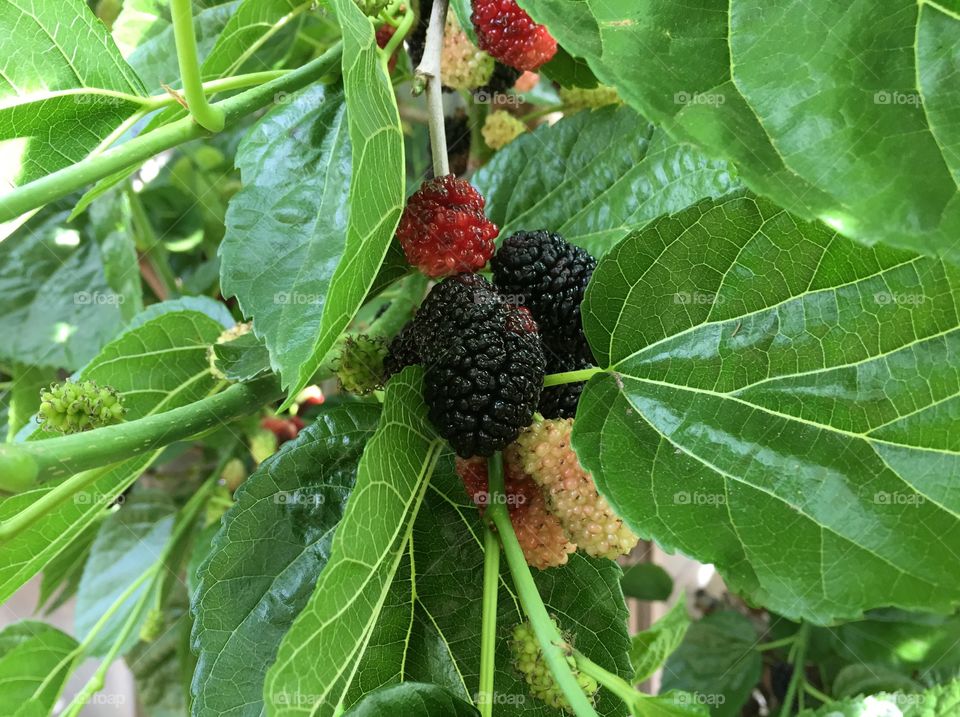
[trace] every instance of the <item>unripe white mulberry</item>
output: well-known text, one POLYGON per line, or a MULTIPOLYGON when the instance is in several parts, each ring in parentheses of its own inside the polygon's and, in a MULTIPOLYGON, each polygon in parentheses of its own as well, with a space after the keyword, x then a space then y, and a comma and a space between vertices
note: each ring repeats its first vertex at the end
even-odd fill
POLYGON ((550 511, 558 517, 569 538, 588 554, 598 557, 613 558, 627 553, 638 543, 638 538, 614 512, 605 499, 599 495, 592 477, 580 464, 571 444, 573 419, 534 421, 504 453, 506 461, 513 469, 525 472, 543 489, 550 511))
POLYGON ((519 136, 526 132, 527 128, 523 122, 506 111, 500 110, 488 114, 481 132, 485 142, 491 149, 497 150, 508 144, 519 136))
POLYGON ((560 98, 564 105, 568 114, 572 114, 585 109, 594 109, 613 104, 623 103, 614 87, 600 85, 596 88, 592 89, 576 88, 560 88, 559 93, 560 98))
POLYGON ((443 84, 456 90, 471 90, 485 84, 491 77, 494 67, 494 59, 474 45, 459 24, 455 13, 451 11, 447 13, 443 42, 441 61, 443 84))

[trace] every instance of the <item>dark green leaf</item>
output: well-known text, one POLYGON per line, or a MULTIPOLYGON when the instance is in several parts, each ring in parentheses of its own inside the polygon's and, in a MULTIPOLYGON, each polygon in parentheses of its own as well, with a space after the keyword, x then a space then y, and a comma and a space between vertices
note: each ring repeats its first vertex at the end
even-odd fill
POLYGON ((381 67, 372 24, 352 0, 331 0, 343 32, 343 79, 348 109, 349 132, 352 150, 352 167, 346 237, 343 254, 330 282, 324 303, 320 329, 310 352, 304 355, 298 379, 290 384, 290 377, 283 377, 290 397, 303 388, 363 302, 377 275, 389 247, 404 204, 404 162, 403 139, 395 94, 391 83, 381 67))
MULTIPOLYGON (((103 656, 110 651, 151 581, 142 581, 139 589, 128 591, 145 573, 152 572, 171 535, 175 511, 172 499, 161 490, 139 491, 103 522, 92 546, 78 590, 75 617, 76 636, 84 643, 86 656, 103 656), (100 622, 109 613, 106 622, 100 622)), ((124 642, 120 655, 135 644, 145 612, 134 623, 135 627, 124 642)))
POLYGON ((672 142, 663 132, 654 129, 630 108, 624 106, 579 113, 552 126, 545 126, 510 143, 476 174, 473 181, 487 199, 487 216, 500 226, 503 238, 518 230, 551 229, 599 257, 629 233, 665 213, 676 212, 706 197, 725 195, 738 186, 732 170, 726 163, 709 160, 691 147, 672 142))
MULTIPOLYGON (((285 637, 264 689, 277 715, 293 714, 306 701, 317 715, 329 715, 339 708, 348 708, 372 690, 401 680, 438 684, 464 700, 471 700, 478 689, 483 558, 481 522, 454 469, 452 456, 426 420, 419 369, 408 369, 388 383, 381 428, 365 449, 356 488, 334 539, 331 558, 309 603, 285 637), (298 657, 304 649, 319 657, 308 664, 298 657)), ((626 611, 619 585, 620 570, 613 562, 574 555, 566 566, 536 573, 537 585, 550 613, 556 616, 562 628, 575 636, 577 648, 608 670, 630 677, 625 624, 626 611)), ((521 619, 518 600, 504 571, 497 631, 496 711, 500 716, 557 714, 530 697, 525 684, 513 668, 508 646, 511 630, 521 619)), ((603 716, 623 713, 618 699, 601 691, 597 709, 603 716)))
POLYGON ((199 583, 192 602, 195 619, 193 645, 200 655, 193 683, 194 715, 260 715, 263 709, 263 680, 285 632, 307 602, 330 555, 331 542, 356 476, 358 462, 378 420, 379 410, 377 404, 349 403, 320 411, 314 422, 280 452, 265 461, 237 492, 235 506, 225 515, 208 559, 198 571, 199 583))
POLYGON ((960 276, 953 265, 886 248, 867 249, 816 224, 805 224, 764 200, 743 196, 703 204, 659 221, 622 242, 599 263, 584 301, 584 327, 598 362, 617 371, 590 381, 581 400, 573 438, 579 457, 592 472, 602 492, 637 533, 717 566, 733 589, 787 616, 820 623, 859 617, 863 610, 886 605, 947 611, 960 600, 960 586, 948 576, 960 544, 960 495, 950 488, 960 477, 957 411, 960 383, 956 371, 960 317, 956 291, 960 276))
POLYGON ((0 632, 0 682, 3 686, 3 700, 5 708, 12 709, 18 715, 47 714, 51 713, 61 691, 77 660, 77 640, 44 623, 33 621, 24 621, 10 625, 0 632))
POLYGON ((347 224, 347 207, 350 178, 350 152, 343 92, 318 85, 299 93, 267 114, 241 144, 236 160, 245 185, 230 202, 227 217, 227 232, 221 247, 221 280, 224 293, 237 296, 243 314, 253 317, 256 333, 263 337, 285 385, 295 394, 315 372, 328 349, 316 345, 332 279, 342 261, 347 224))
POLYGON ((269 373, 270 369, 270 360, 269 353, 265 345, 251 331, 227 342, 215 344, 214 349, 216 368, 231 381, 249 381, 269 373))
MULTIPOLYGON (((216 390, 218 383, 211 373, 207 353, 223 329, 222 324, 199 311, 185 310, 164 313, 166 304, 157 304, 143 312, 153 317, 140 324, 135 317, 131 329, 109 344, 78 376, 117 388, 123 395, 128 417, 133 419, 192 403, 216 390)), ((89 488, 54 509, 7 543, 0 553, 0 602, 7 598, 69 545, 76 536, 94 522, 141 473, 160 451, 91 472, 94 479, 89 488)), ((0 500, 0 521, 7 518, 51 491, 54 486, 46 485, 0 500)), ((176 308, 179 302, 167 302, 176 308)), ((203 304, 195 300, 190 304, 203 304)))
POLYGON ((419 717, 471 717, 478 716, 479 712, 474 706, 436 685, 416 682, 406 682, 381 688, 368 694, 346 713, 345 717, 393 717, 407 714, 419 717))
POLYGON ((673 589, 673 581, 669 574, 661 567, 652 563, 639 563, 629 567, 624 573, 621 583, 625 596, 641 600, 651 601, 668 599, 673 589))
POLYGON ((960 10, 954 2, 940 4, 893 0, 880 6, 870 0, 836 4, 822 0, 774 8, 762 0, 704 0, 691 4, 595 0, 520 0, 538 22, 543 22, 567 49, 586 60, 602 82, 616 87, 621 96, 677 139, 700 145, 709 156, 724 157, 736 164, 750 188, 807 219, 820 218, 844 234, 871 244, 881 240, 914 251, 957 258, 960 254, 956 240, 960 227, 960 125, 957 121, 960 86, 955 80, 960 63, 954 50, 960 40, 960 10))
POLYGON ((552 60, 540 68, 540 72, 563 87, 597 88, 598 84, 597 78, 590 69, 588 64, 582 59, 574 57, 562 47, 558 47, 557 53, 552 60))
POLYGON ((104 259, 93 232, 65 224, 66 212, 50 209, 39 214, 0 243, 0 332, 5 338, 0 344, 0 360, 73 370, 78 369, 93 357, 101 347, 117 333, 124 320, 122 305, 126 302, 126 295, 114 293, 104 273, 104 259))
POLYGON ((738 714, 760 677, 762 664, 760 655, 755 649, 757 634, 749 619, 733 611, 723 611, 710 614, 690 626, 682 643, 666 662, 663 673, 662 690, 682 690, 692 695, 695 703, 708 706, 713 717, 731 717, 738 714))

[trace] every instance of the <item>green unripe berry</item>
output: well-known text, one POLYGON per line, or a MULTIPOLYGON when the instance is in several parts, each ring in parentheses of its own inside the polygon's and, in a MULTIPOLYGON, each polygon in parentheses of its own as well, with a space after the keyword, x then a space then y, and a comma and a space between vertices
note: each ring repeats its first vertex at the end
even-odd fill
POLYGON ((350 393, 362 395, 367 394, 383 385, 384 365, 387 349, 385 342, 379 339, 372 339, 364 335, 347 338, 337 364, 337 373, 342 389, 350 393))
POLYGON ((361 11, 367 16, 374 17, 387 8, 390 4, 390 0, 354 0, 361 11))
POLYGON ((102 387, 91 381, 74 382, 69 380, 60 384, 55 384, 41 393, 41 403, 38 413, 37 419, 44 429, 64 433, 74 433, 115 424, 121 422, 125 411, 120 394, 110 387, 102 387))
POLYGON ((164 626, 164 614, 159 608, 153 607, 147 614, 140 630, 139 638, 144 642, 152 642, 158 638, 162 633, 164 626))
MULTIPOLYGON (((510 647, 516 668, 523 676, 529 687, 532 696, 557 709, 569 710, 570 706, 543 657, 533 629, 527 621, 516 626, 513 632, 510 647)), ((580 687, 588 697, 592 697, 600 687, 592 677, 579 671, 573 657, 568 655, 566 659, 580 687)))

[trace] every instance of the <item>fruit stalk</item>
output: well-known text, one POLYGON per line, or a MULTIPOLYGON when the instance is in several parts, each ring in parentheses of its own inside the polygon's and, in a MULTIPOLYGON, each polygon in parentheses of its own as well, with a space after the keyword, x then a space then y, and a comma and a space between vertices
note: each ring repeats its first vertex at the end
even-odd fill
POLYGON ((573 655, 578 669, 583 673, 591 677, 630 707, 641 697, 641 693, 635 690, 628 682, 594 662, 578 651, 574 651, 573 655))
POLYGON ((171 0, 171 15, 182 85, 190 113, 198 124, 212 132, 219 132, 224 129, 226 121, 225 114, 222 108, 209 103, 203 90, 198 58, 198 53, 192 13, 193 9, 191 0, 171 0))
MULTIPOLYGON (((107 151, 47 175, 14 190, 0 198, 0 224, 10 221, 31 210, 68 195, 75 191, 144 161, 155 155, 191 140, 211 136, 211 132, 195 122, 191 116, 184 118, 158 128, 107 151)), ((215 104, 222 109, 229 123, 271 104, 278 95, 298 90, 324 76, 339 66, 343 46, 339 42, 320 56, 295 70, 215 104)))
MULTIPOLYGON (((257 408, 281 393, 273 377, 248 384, 236 384, 219 393, 182 407, 119 424, 45 440, 0 445, 0 489, 15 492, 26 490, 38 481, 73 475, 156 450, 166 445, 198 434, 257 408)), ((6 522, 0 528, 0 535, 5 535, 10 528, 6 522)))
POLYGON ((437 0, 433 3, 421 61, 415 72, 414 91, 416 95, 425 88, 434 176, 441 177, 450 173, 444 123, 442 98, 441 57, 447 8, 447 0, 437 0))
POLYGON ((547 611, 531 574, 516 536, 505 504, 501 497, 504 491, 503 455, 498 452, 488 462, 488 495, 489 504, 485 516, 492 521, 498 533, 521 605, 534 631, 546 662, 572 709, 578 717, 598 717, 596 712, 574 676, 563 652, 564 641, 547 611))
POLYGON ((484 527, 484 568, 481 633, 480 672, 478 695, 478 707, 482 717, 492 717, 494 698, 494 686, 498 591, 499 585, 500 545, 496 536, 489 526, 484 527))

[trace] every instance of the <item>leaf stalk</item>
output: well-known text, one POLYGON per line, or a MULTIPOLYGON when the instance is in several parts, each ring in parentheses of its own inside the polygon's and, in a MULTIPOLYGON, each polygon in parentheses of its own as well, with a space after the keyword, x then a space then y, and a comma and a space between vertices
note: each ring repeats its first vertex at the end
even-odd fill
POLYGON ((171 0, 171 14, 177 55, 183 89, 192 116, 199 125, 212 132, 220 132, 225 128, 226 116, 222 107, 211 105, 203 91, 193 19, 191 0, 171 0))
POLYGON ((488 483, 489 505, 486 512, 487 519, 492 521, 497 530, 521 605, 535 633, 545 661, 575 714, 579 717, 597 717, 597 713, 576 680, 567 661, 564 651, 566 644, 545 607, 513 529, 507 509, 502 497, 504 490, 503 455, 498 452, 488 460, 488 483))

